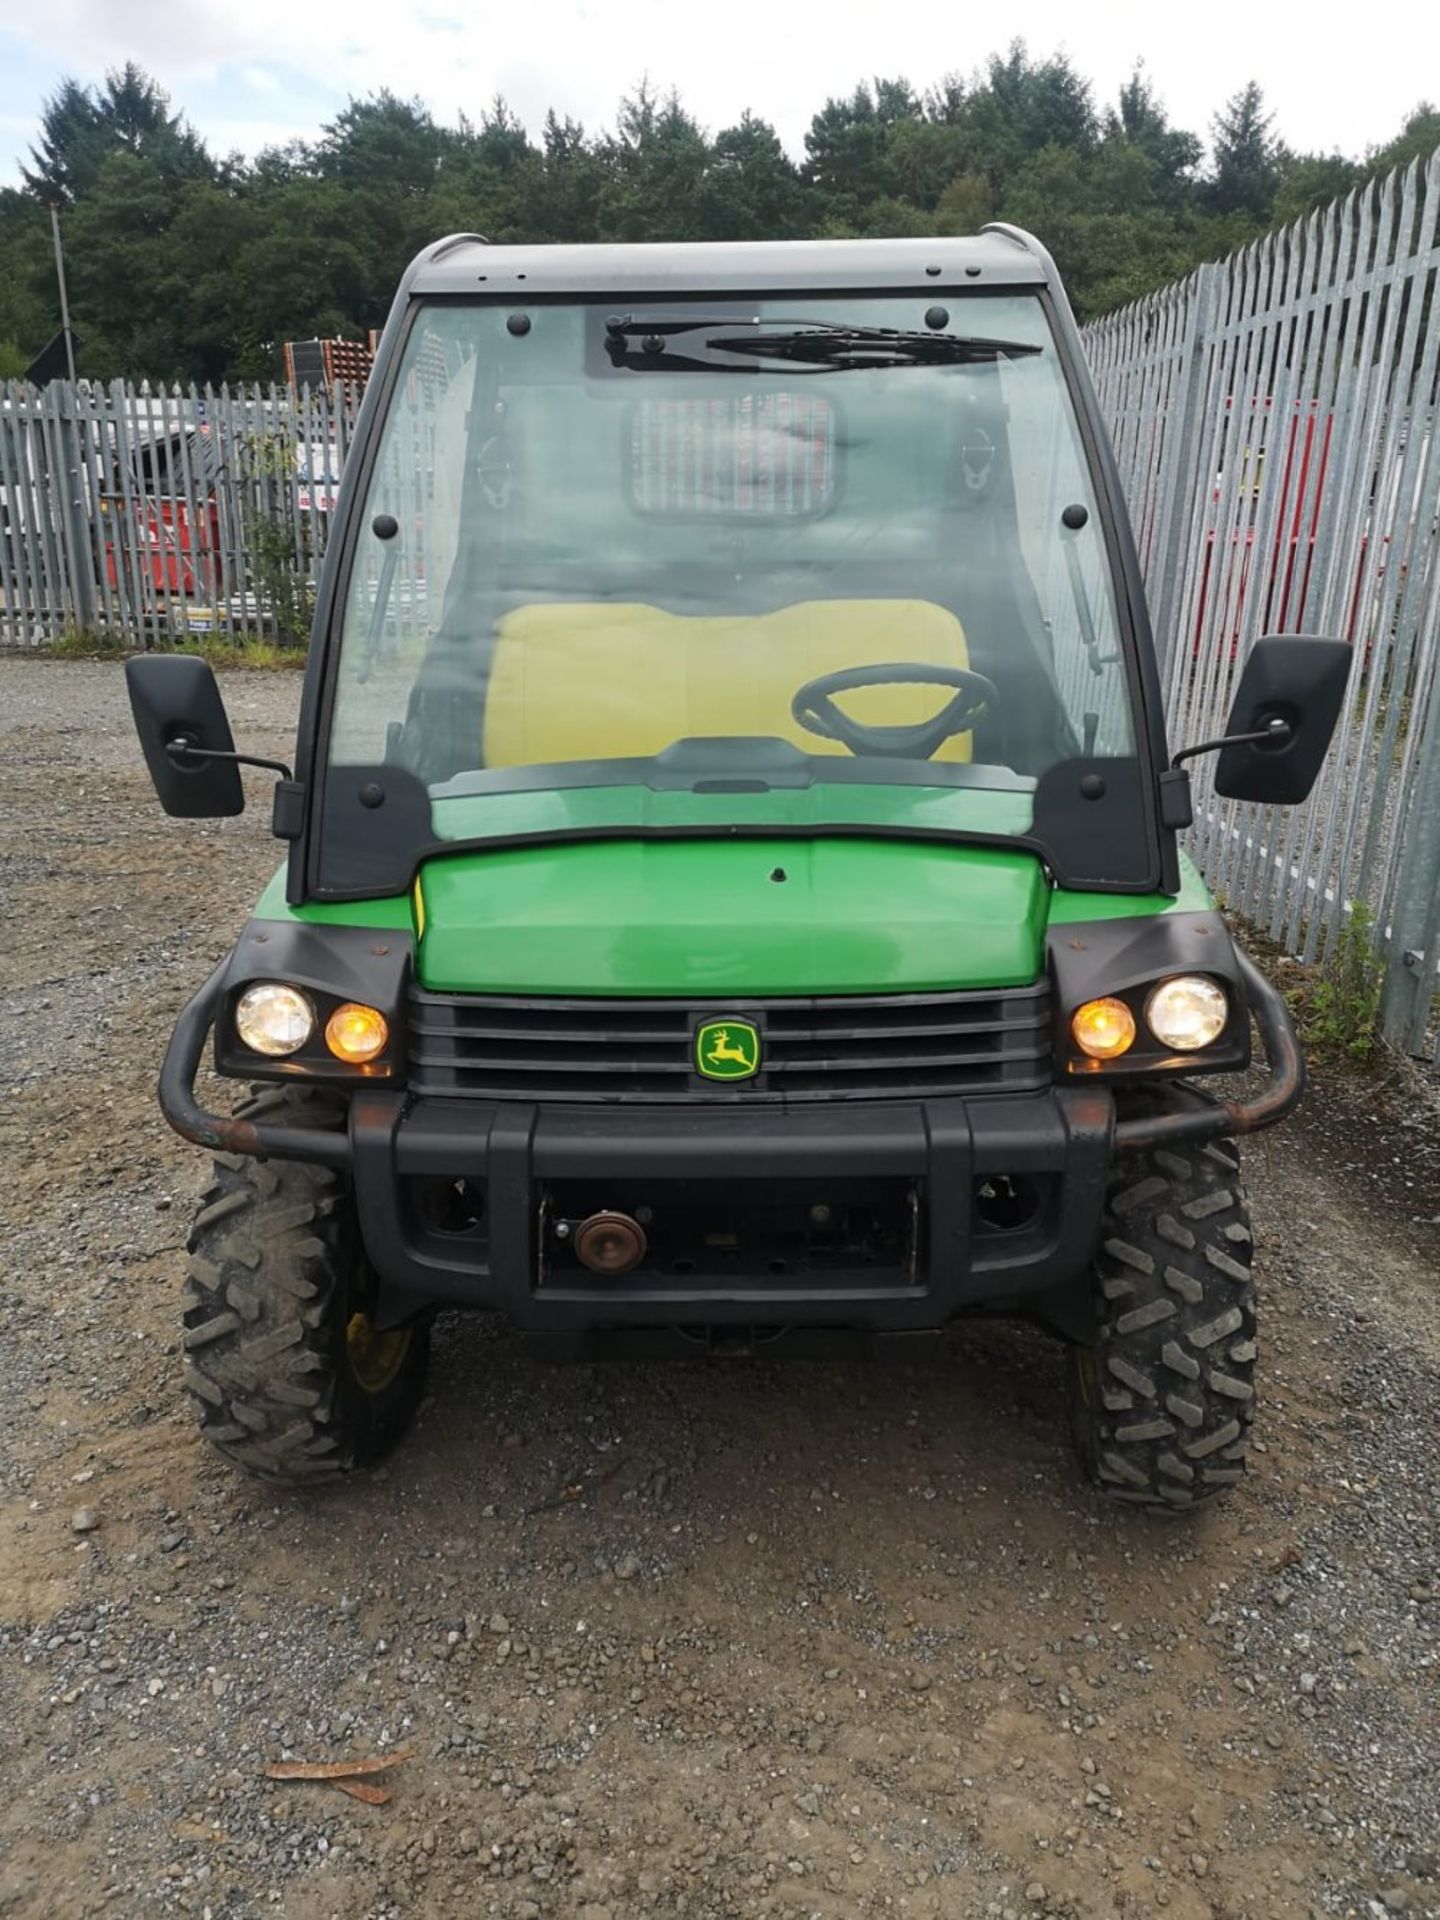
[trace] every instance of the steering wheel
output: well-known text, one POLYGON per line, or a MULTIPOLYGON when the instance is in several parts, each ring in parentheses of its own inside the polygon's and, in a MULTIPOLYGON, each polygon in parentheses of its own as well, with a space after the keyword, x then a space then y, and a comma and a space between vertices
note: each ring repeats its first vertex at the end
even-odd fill
POLYGON ((847 669, 820 676, 804 684, 792 698, 791 713, 797 724, 820 737, 840 742, 857 756, 879 756, 930 759, 951 736, 971 730, 979 720, 993 713, 999 705, 998 691, 989 679, 973 671, 912 663, 893 663, 847 669), (907 725, 871 726, 857 721, 838 708, 834 695, 850 690, 885 685, 930 685, 956 689, 942 709, 931 719, 907 725))

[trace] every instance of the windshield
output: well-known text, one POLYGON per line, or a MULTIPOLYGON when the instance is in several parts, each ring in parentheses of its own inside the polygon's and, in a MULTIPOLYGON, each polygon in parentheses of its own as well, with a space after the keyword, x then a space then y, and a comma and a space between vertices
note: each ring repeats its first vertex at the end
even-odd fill
POLYGON ((425 305, 411 325, 361 504, 333 672, 320 875, 342 885, 359 865, 355 835, 414 857, 430 843, 548 829, 803 819, 818 830, 865 822, 1039 842, 1061 874, 1084 778, 1109 767, 1111 800, 1085 879, 1126 883, 1147 866, 1131 694, 1104 539, 1063 370, 1036 295, 771 300, 425 305), (353 795, 378 787, 405 800, 357 815, 353 795))

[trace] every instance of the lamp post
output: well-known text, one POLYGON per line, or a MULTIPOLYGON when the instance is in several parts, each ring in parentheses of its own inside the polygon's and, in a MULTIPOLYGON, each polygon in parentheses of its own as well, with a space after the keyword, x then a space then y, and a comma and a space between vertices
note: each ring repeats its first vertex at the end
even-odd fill
POLYGON ((73 387, 76 381, 76 373, 60 230, 57 206, 52 201, 49 208, 51 220, 66 358, 69 381, 73 387))

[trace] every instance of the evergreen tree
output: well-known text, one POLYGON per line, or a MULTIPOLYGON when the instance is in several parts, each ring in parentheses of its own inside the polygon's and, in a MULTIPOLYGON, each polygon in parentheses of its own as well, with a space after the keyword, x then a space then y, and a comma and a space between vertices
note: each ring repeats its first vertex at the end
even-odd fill
POLYGON ((420 100, 404 101, 385 88, 366 100, 352 100, 323 131, 323 137, 314 155, 314 168, 319 177, 352 187, 369 187, 410 198, 421 198, 433 187, 452 137, 438 126, 420 100))
POLYGON ((1417 159, 1427 161, 1440 147, 1440 109, 1426 99, 1418 103, 1409 116, 1396 139, 1372 151, 1367 158, 1367 172, 1373 173, 1386 171, 1417 159))
POLYGON ((1271 222, 1277 226, 1287 225, 1318 208, 1346 196, 1361 178, 1365 169, 1338 153, 1323 155, 1295 155, 1282 148, 1277 156, 1278 182, 1270 213, 1271 222))
POLYGON ((482 116, 480 129, 474 140, 474 153, 480 163, 501 175, 513 175, 527 168, 538 156, 523 125, 513 113, 502 96, 497 94, 482 116))
POLYGON ((655 241, 701 238, 699 199, 708 168, 709 150, 704 134, 673 91, 662 98, 645 83, 622 101, 615 132, 600 142, 605 171, 598 210, 599 238, 612 240, 655 241))
POLYGON ((28 150, 34 166, 22 168, 22 177, 32 193, 46 205, 66 206, 91 185, 98 167, 102 143, 96 106, 90 91, 67 77, 42 106, 40 140, 28 150))
POLYGON ((1125 142, 1141 151, 1153 164, 1157 194, 1176 205, 1192 192, 1195 172, 1203 154, 1202 141, 1194 134, 1172 127, 1142 67, 1138 66, 1121 88, 1116 108, 1106 116, 1105 139, 1110 142, 1125 142))
POLYGON ((701 231, 715 239, 783 239, 796 237, 805 231, 805 205, 801 179, 772 126, 746 111, 735 126, 722 130, 714 139, 701 200, 701 231))
POLYGON ((8 369, 0 378, 18 378, 31 358, 60 326, 58 295, 55 284, 49 224, 45 211, 30 193, 0 187, 0 342, 6 343, 5 364, 8 369))
POLYGON ((1023 41, 1015 40, 1004 55, 991 55, 983 75, 972 84, 963 107, 963 121, 970 134, 980 167, 996 191, 1027 160, 1052 146, 1082 155, 1092 151, 1100 132, 1088 81, 1078 74, 1063 54, 1039 63, 1031 58, 1023 41))
POLYGON ((70 78, 43 104, 40 143, 29 150, 34 167, 21 169, 27 185, 45 204, 69 205, 95 186, 104 163, 119 152, 152 162, 170 181, 213 177, 215 169, 201 141, 178 114, 172 114, 168 97, 155 81, 131 61, 108 73, 102 86, 92 93, 70 78))
POLYGON ((1271 132, 1272 116, 1265 112, 1262 90, 1252 79, 1233 96, 1212 123, 1214 137, 1212 167, 1207 196, 1210 205, 1216 213, 1244 215, 1257 223, 1268 221, 1281 176, 1280 153, 1271 132))
POLYGON ((818 190, 833 216, 851 220, 875 200, 894 194, 895 184, 890 163, 890 150, 897 128, 920 119, 920 104, 906 81, 877 79, 871 83, 859 85, 848 99, 829 99, 813 119, 805 137, 805 177, 818 190))
POLYGON ((936 231, 941 234, 963 236, 977 233, 995 216, 989 184, 982 173, 967 171, 955 175, 946 185, 938 200, 936 212, 936 231))
POLYGON ((582 125, 568 116, 560 117, 551 109, 544 126, 539 167, 529 181, 526 205, 526 238, 534 240, 554 239, 575 242, 593 241, 597 234, 598 208, 604 181, 604 164, 582 125))

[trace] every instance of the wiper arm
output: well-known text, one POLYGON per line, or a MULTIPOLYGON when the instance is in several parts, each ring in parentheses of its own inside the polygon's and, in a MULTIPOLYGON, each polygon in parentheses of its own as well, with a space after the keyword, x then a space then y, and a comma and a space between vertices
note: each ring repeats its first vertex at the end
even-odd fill
POLYGON ((737 353, 753 361, 776 360, 815 371, 875 370, 889 367, 980 364, 1035 355, 1044 350, 1037 344, 936 332, 810 321, 783 323, 780 330, 762 331, 759 318, 717 320, 618 314, 605 322, 611 363, 639 371, 742 370, 710 356, 737 353), (670 337, 698 331, 711 336, 676 353, 667 350, 670 337), (757 329, 753 333, 716 335, 738 326, 757 329), (638 337, 638 352, 627 343, 638 337))
POLYGON ((660 339, 689 332, 737 326, 759 326, 759 316, 698 317, 674 317, 663 315, 618 314, 607 317, 604 331, 613 342, 639 336, 653 336, 660 339))

